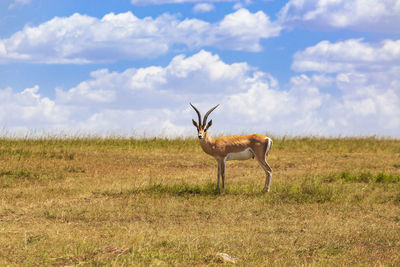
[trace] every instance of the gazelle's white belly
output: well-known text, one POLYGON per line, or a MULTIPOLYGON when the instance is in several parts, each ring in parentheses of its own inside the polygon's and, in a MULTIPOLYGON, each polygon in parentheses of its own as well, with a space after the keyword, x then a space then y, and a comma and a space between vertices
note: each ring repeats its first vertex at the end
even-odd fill
POLYGON ((225 161, 232 160, 246 160, 254 157, 254 156, 253 152, 251 148, 247 148, 246 150, 239 152, 234 153, 230 153, 226 156, 225 161))

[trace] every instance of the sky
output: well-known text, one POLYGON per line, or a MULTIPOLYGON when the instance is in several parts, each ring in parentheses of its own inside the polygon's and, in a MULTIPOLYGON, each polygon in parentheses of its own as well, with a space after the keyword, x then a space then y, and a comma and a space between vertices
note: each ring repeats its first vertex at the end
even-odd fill
POLYGON ((214 121, 211 130, 214 135, 259 133, 277 136, 375 136, 400 138, 400 0, 151 0, 123 0, 107 1, 73 0, 1 0, 0 5, 0 136, 29 136, 50 134, 85 135, 114 135, 146 137, 176 137, 197 136, 191 120, 198 117, 188 103, 193 103, 203 114, 217 103, 221 105, 208 117, 214 121))

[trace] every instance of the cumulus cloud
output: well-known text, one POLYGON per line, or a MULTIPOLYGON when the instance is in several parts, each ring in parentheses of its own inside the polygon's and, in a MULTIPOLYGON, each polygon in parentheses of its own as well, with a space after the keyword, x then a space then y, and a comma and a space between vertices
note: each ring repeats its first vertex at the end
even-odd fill
POLYGON ((170 4, 174 4, 195 3, 201 3, 195 5, 204 5, 203 7, 199 6, 199 8, 203 8, 204 7, 208 9, 210 7, 205 7, 210 3, 214 3, 231 2, 235 3, 234 8, 234 9, 238 9, 243 8, 243 7, 252 3, 252 0, 205 0, 207 1, 201 0, 131 0, 131 4, 136 5, 155 5, 170 4), (208 3, 203 3, 206 2, 208 3))
POLYGON ((129 12, 119 14, 109 13, 101 19, 79 14, 75 14, 69 17, 56 17, 38 26, 27 26, 22 30, 5 39, 0 39, 0 63, 17 62, 46 63, 69 63, 80 64, 96 62, 110 62, 122 59, 133 59, 155 57, 166 53, 175 45, 184 45, 190 49, 194 49, 209 46, 225 49, 248 51, 261 51, 260 40, 276 36, 280 33, 281 27, 270 21, 268 16, 261 11, 252 13, 245 9, 241 9, 227 15, 220 22, 212 23, 196 19, 185 19, 181 21, 175 16, 164 14, 156 18, 148 17, 141 19, 129 12))
POLYGON ((193 11, 196 13, 204 13, 209 12, 215 10, 215 6, 213 4, 207 3, 200 3, 196 4, 193 8, 193 11))
MULTIPOLYGON (((242 132, 264 132, 283 135, 329 135, 334 134, 329 126, 329 122, 328 111, 332 104, 333 98, 331 95, 322 92, 321 88, 332 84, 333 80, 317 75, 309 76, 302 74, 298 76, 292 77, 288 86, 288 90, 282 90, 277 82, 271 75, 261 72, 256 72, 253 77, 248 79, 248 84, 246 88, 243 92, 230 95, 226 104, 228 108, 229 120, 229 124, 238 127, 235 129, 246 129, 246 131, 242 130, 242 132)), ((229 131, 229 126, 226 131, 229 131)))
POLYGON ((1 113, 6 115, 12 110, 16 117, 3 116, 0 120, 0 124, 12 129, 33 126, 53 130, 61 129, 68 132, 123 133, 139 133, 146 132, 150 135, 191 135, 193 131, 190 121, 196 115, 187 103, 195 103, 203 112, 219 102, 222 106, 214 112, 215 130, 240 133, 245 130, 252 130, 278 132, 289 132, 291 123, 304 127, 303 134, 308 131, 316 113, 315 108, 320 108, 323 97, 317 90, 301 89, 297 88, 289 91, 281 91, 277 81, 267 73, 261 72, 245 63, 226 64, 218 56, 203 50, 189 57, 182 55, 177 56, 165 67, 130 68, 122 72, 111 72, 105 69, 94 71, 89 79, 68 90, 57 89, 54 100, 39 96, 38 87, 17 93, 8 88, 2 91, 7 97, 0 98, 2 102, 11 102, 13 107, 1 113), (296 108, 288 110, 287 105, 309 110, 310 117, 305 119, 296 108), (28 93, 30 102, 15 101, 28 93), (26 121, 27 116, 40 117, 40 121, 34 119, 31 124, 26 121), (314 97, 321 99, 310 104, 306 97, 314 97), (290 123, 278 120, 280 118, 290 119, 290 123), (28 104, 30 109, 25 109, 28 104))
POLYGON ((177 55, 166 67, 154 66, 142 68, 131 68, 118 72, 102 69, 92 72, 90 78, 66 90, 57 89, 54 99, 41 96, 37 86, 18 92, 8 89, 0 90, 0 124, 11 131, 15 131, 32 127, 53 131, 62 130, 68 132, 133 134, 151 136, 186 136, 196 134, 190 121, 197 116, 187 103, 193 102, 203 113, 216 104, 222 104, 212 113, 213 125, 213 133, 230 133, 235 134, 256 132, 263 133, 301 135, 368 135, 375 134, 399 136, 400 119, 400 67, 393 66, 379 72, 350 71, 301 73, 292 77, 288 85, 283 89, 274 77, 243 62, 229 64, 223 61, 219 56, 206 51, 201 51, 191 56, 177 55), (327 88, 336 90, 341 93, 328 93, 327 88))
POLYGON ((15 8, 19 6, 22 6, 30 4, 32 0, 14 0, 13 2, 9 4, 9 9, 11 9, 15 8))
MULTIPOLYGON (((136 5, 146 5, 155 4, 159 5, 164 4, 174 4, 191 3, 195 3, 204 2, 204 0, 131 0, 131 4, 136 5)), ((241 0, 239 0, 207 0, 207 2, 237 2, 241 0)))
POLYGON ((289 26, 295 26, 317 28, 346 28, 358 30, 364 30, 382 32, 394 32, 398 33, 400 29, 397 25, 400 24, 400 0, 356 0, 352 1, 340 0, 290 0, 281 10, 279 15, 281 22, 289 26))
POLYGON ((52 100, 46 97, 42 97, 39 93, 39 86, 36 85, 32 88, 27 88, 20 92, 15 92, 10 88, 0 89, 0 122, 3 129, 9 130, 14 133, 19 133, 23 134, 33 129, 57 129, 57 127, 64 127, 71 122, 70 120, 70 110, 58 105, 52 100))
POLYGON ((292 69, 299 72, 309 71, 328 72, 341 72, 345 71, 349 72, 356 71, 377 71, 386 69, 391 66, 398 65, 400 62, 400 40, 385 40, 377 44, 372 44, 365 42, 361 39, 348 39, 350 40, 341 41, 333 43, 328 41, 320 41, 317 45, 307 48, 303 51, 297 52, 294 56, 294 61, 292 65, 292 69))
POLYGON ((360 39, 351 39, 345 41, 333 43, 324 41, 295 54, 292 68, 299 72, 315 72, 334 80, 336 85, 332 88, 341 91, 341 97, 334 100, 328 110, 330 125, 336 129, 341 129, 342 133, 353 134, 362 129, 367 134, 382 133, 398 136, 400 127, 400 108, 398 104, 400 99, 400 40, 385 40, 379 43, 368 43, 360 39))

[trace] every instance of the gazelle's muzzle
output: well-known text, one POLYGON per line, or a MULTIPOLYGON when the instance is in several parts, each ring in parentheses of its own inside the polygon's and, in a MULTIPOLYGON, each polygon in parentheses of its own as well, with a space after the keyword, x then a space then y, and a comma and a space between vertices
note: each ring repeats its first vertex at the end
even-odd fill
POLYGON ((198 136, 199 139, 203 139, 204 135, 203 137, 203 133, 199 133, 198 136))

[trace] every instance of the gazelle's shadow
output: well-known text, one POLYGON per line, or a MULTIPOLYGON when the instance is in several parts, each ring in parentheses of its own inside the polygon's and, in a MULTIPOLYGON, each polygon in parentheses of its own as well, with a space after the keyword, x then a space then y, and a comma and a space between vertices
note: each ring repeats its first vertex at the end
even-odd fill
POLYGON ((217 184, 211 182, 201 185, 194 185, 185 183, 181 184, 173 184, 171 185, 159 183, 155 184, 151 184, 139 190, 139 192, 150 194, 166 194, 176 196, 192 195, 213 196, 236 195, 240 195, 257 196, 265 194, 261 191, 249 191, 244 188, 236 188, 238 187, 231 188, 227 188, 225 192, 222 191, 222 189, 217 190, 217 184))

